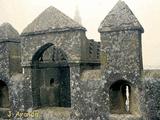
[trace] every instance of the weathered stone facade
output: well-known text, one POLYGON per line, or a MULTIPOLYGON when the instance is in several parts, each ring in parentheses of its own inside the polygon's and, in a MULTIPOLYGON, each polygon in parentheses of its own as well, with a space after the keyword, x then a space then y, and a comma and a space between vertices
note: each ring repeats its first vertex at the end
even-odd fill
POLYGON ((144 31, 137 19, 127 5, 123 1, 119 1, 102 22, 98 30, 100 32, 101 42, 97 42, 93 40, 88 40, 85 34, 86 29, 82 26, 55 8, 54 7, 50 7, 41 14, 30 24, 25 28, 21 35, 8 23, 2 24, 0 27, 0 96, 0 115, 1 119, 28 120, 160 120, 160 79, 159 75, 160 71, 156 70, 143 70, 141 35, 144 31))

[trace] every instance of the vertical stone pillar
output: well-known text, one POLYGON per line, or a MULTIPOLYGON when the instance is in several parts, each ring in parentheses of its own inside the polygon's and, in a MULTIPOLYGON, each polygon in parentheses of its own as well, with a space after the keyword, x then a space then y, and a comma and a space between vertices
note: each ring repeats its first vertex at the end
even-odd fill
POLYGON ((78 95, 81 95, 80 90, 80 66, 77 62, 77 65, 76 63, 72 63, 71 65, 70 63, 70 79, 71 95, 71 106, 72 110, 71 119, 74 119, 72 120, 79 118, 80 114, 79 102, 78 104, 79 101, 80 103, 79 98, 80 96, 78 95))
POLYGON ((24 106, 25 110, 32 109, 33 107, 33 100, 32 93, 33 95, 32 90, 32 71, 31 66, 27 66, 23 67, 23 77, 24 75, 23 80, 24 78, 23 82, 24 88, 23 89, 24 93, 23 91, 24 97, 23 95, 24 101, 24 106))

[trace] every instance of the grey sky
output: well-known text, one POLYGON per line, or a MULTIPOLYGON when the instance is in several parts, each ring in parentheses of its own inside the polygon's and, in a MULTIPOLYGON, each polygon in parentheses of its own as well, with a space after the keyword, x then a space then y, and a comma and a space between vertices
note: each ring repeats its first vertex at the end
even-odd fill
MULTIPOLYGON (((17 29, 19 33, 36 17, 44 10, 50 6, 52 5, 53 6, 57 8, 67 15, 72 18, 74 17, 75 9, 77 5, 79 6, 80 16, 81 14, 82 22, 83 26, 87 28, 87 37, 99 40, 99 34, 97 31, 100 24, 100 23, 116 3, 119 0, 0 0, 0 24, 4 22, 8 22, 10 23, 17 29)), ((144 28, 145 31, 143 35, 143 55, 144 67, 147 68, 160 68, 160 29, 159 31, 160 25, 160 0, 124 0, 128 5, 136 16, 144 28)))

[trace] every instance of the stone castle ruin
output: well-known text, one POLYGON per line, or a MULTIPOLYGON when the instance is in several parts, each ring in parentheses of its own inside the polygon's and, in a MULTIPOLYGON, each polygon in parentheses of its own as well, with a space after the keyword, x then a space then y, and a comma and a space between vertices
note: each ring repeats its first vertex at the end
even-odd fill
POLYGON ((143 28, 135 16, 129 8, 123 1, 119 1, 104 19, 101 23, 98 30, 100 34, 101 42, 97 42, 91 39, 87 39, 85 32, 87 32, 85 28, 55 8, 53 7, 49 7, 43 12, 30 24, 26 27, 20 35, 18 33, 10 24, 5 23, 0 26, 0 117, 2 120, 6 119, 23 120, 160 120, 160 70, 143 70, 142 55, 142 49, 141 36, 144 31, 143 28))

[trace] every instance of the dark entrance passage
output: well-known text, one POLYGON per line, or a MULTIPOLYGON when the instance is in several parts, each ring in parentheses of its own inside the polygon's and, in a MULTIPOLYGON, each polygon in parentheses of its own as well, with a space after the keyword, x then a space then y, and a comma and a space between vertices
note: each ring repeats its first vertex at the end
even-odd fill
POLYGON ((6 83, 0 80, 0 108, 9 108, 10 104, 9 101, 9 97, 8 88, 6 84, 4 84, 6 83))
POLYGON ((48 106, 53 107, 69 107, 71 106, 70 89, 70 71, 69 66, 67 62, 67 57, 63 50, 60 49, 55 47, 53 44, 48 43, 40 48, 33 57, 32 61, 33 65, 32 70, 32 84, 33 96, 34 106, 37 107, 43 107, 48 106))
POLYGON ((129 83, 123 80, 120 80, 118 81, 113 84, 112 85, 110 88, 109 94, 110 96, 110 112, 113 114, 125 114, 130 113, 131 99, 131 88, 129 83))

